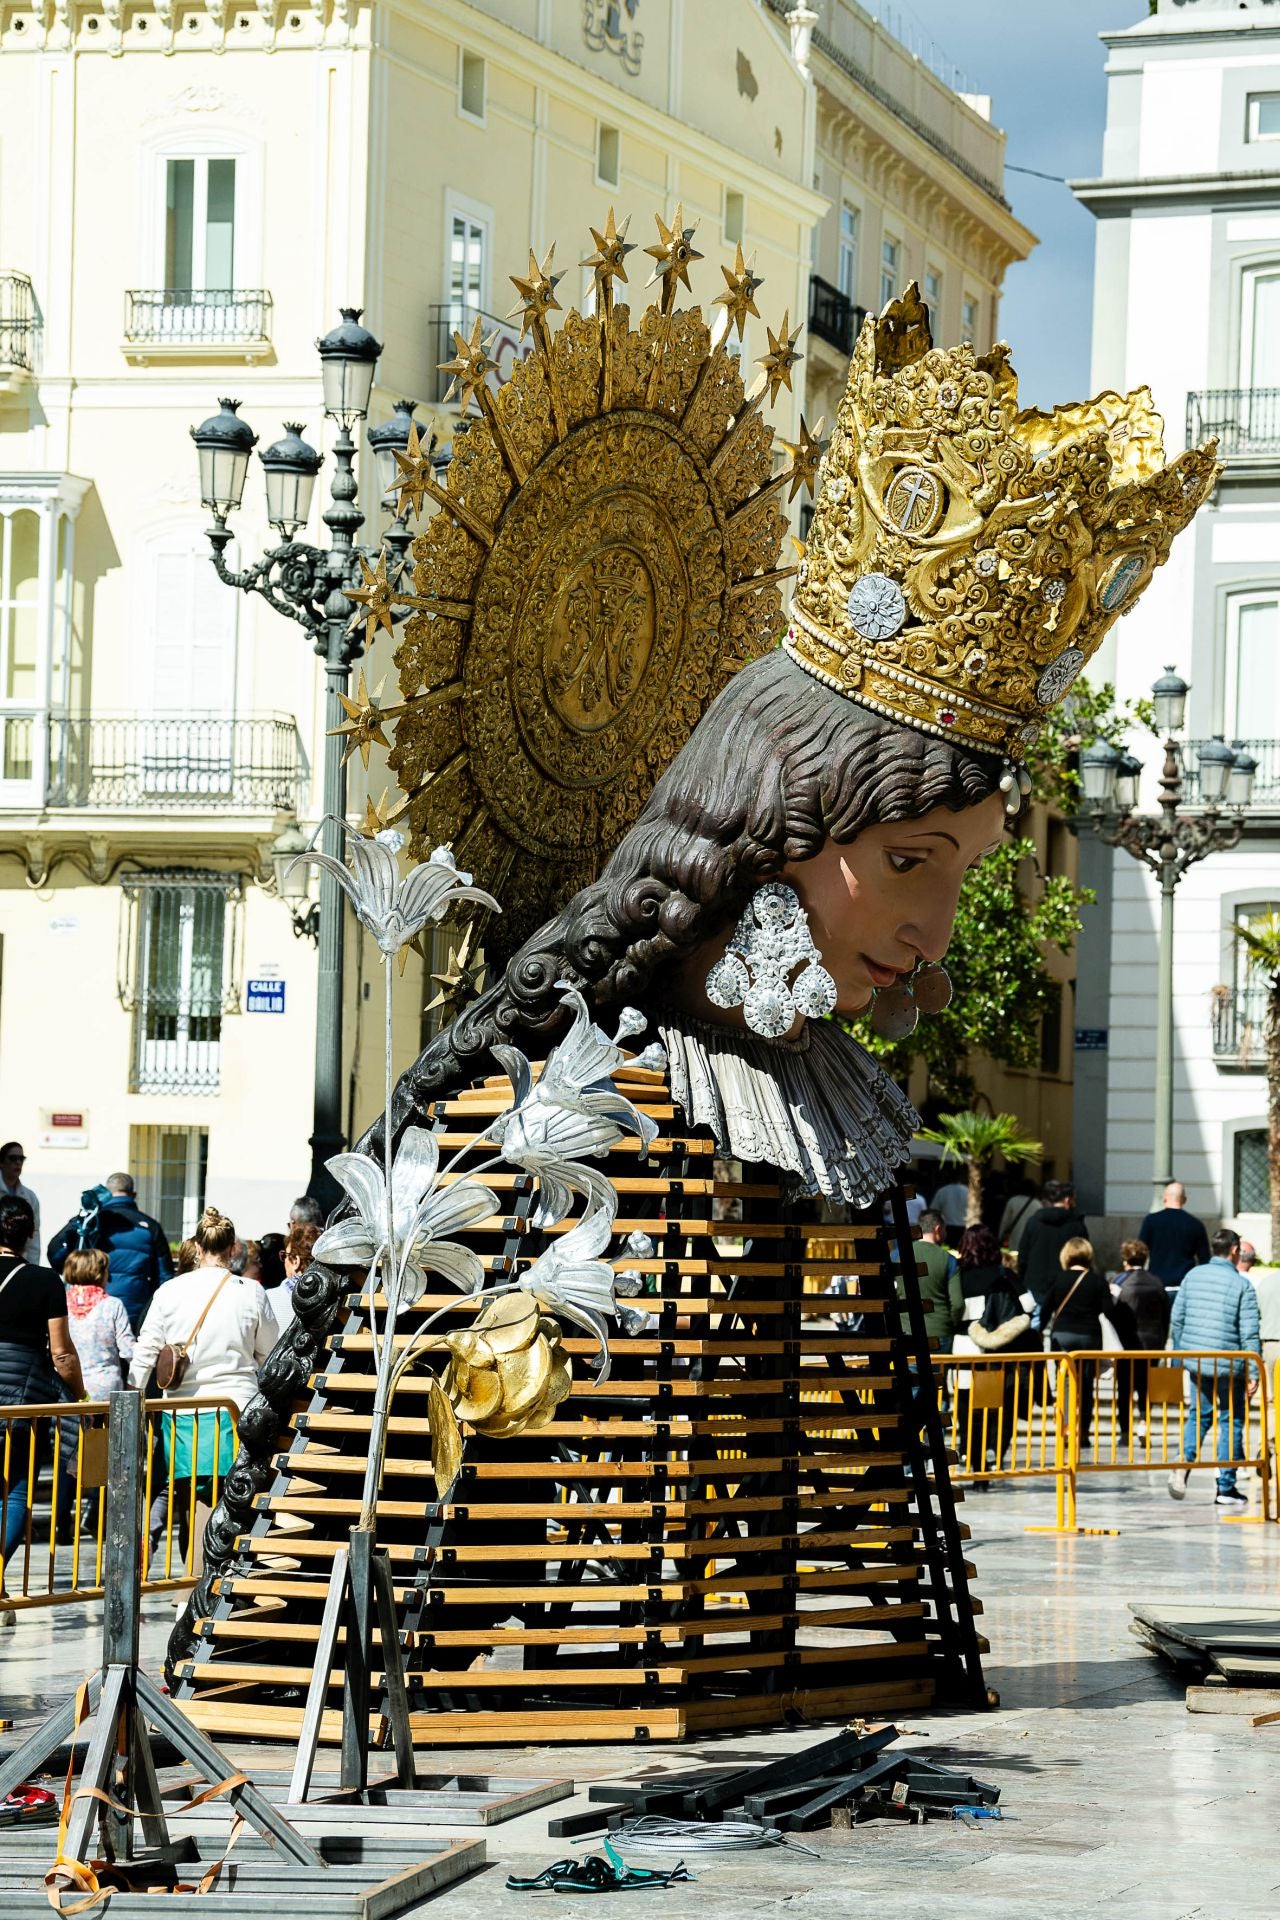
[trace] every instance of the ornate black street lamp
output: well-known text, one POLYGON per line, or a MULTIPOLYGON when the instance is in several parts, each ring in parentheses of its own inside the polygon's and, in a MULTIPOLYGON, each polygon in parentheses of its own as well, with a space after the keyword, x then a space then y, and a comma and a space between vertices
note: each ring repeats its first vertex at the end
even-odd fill
POLYGON ((1179 812, 1184 795, 1183 749, 1177 737, 1184 725, 1188 684, 1169 666, 1152 688, 1157 730, 1165 736, 1157 815, 1137 813, 1140 761, 1103 740, 1085 749, 1079 758, 1084 812, 1100 841, 1123 849, 1155 873, 1162 893, 1158 961, 1153 1177, 1155 1207, 1173 1174, 1173 973, 1175 888, 1187 869, 1209 855, 1235 846, 1242 836, 1244 811, 1251 799, 1256 763, 1239 742, 1229 747, 1221 735, 1199 745, 1194 811, 1179 812), (1233 818, 1219 817, 1224 804, 1233 810, 1233 818))
MULTIPOLYGON (((381 343, 360 322, 360 309, 342 308, 342 323, 316 343, 321 359, 325 415, 338 425, 329 503, 322 517, 332 537, 326 549, 294 538, 308 518, 315 482, 323 457, 303 439, 300 425, 286 422, 284 436, 262 454, 269 520, 281 542, 245 569, 230 569, 224 556, 233 536, 227 520, 240 506, 256 434, 237 414, 237 401, 221 400, 219 412, 191 431, 198 451, 202 503, 214 516, 208 532, 215 571, 225 584, 260 596, 307 631, 326 671, 326 724, 323 849, 340 858, 343 850, 337 822, 345 817, 347 787, 342 722, 352 663, 364 652, 365 634, 352 628, 357 603, 369 590, 368 570, 387 558, 392 578, 403 562, 411 539, 403 517, 394 520, 376 547, 355 544, 364 516, 357 504, 356 444, 351 429, 366 417, 381 343)), ((324 1162, 342 1148, 342 1020, 343 900, 335 880, 322 873, 318 912, 310 915, 299 908, 298 876, 286 883, 283 870, 305 839, 295 827, 296 849, 287 829, 272 851, 282 897, 289 903, 295 930, 317 939, 318 963, 314 1115, 309 1191, 323 1200, 338 1198, 324 1162)), ((395 454, 409 445, 413 402, 399 401, 392 420, 368 432, 384 504, 397 474, 395 454)))

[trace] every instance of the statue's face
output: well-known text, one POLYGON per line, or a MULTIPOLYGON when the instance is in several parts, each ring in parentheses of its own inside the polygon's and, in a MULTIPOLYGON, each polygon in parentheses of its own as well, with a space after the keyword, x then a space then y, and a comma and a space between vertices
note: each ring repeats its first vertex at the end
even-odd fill
POLYGON ((910 973, 919 961, 940 961, 947 952, 963 876, 1001 842, 1005 819, 1004 797, 996 792, 972 807, 957 811, 940 807, 912 821, 872 826, 844 846, 830 841, 814 858, 787 866, 781 876, 795 888, 808 915, 811 932, 837 988, 837 1011, 848 1016, 867 1007, 875 989, 888 986, 910 973))

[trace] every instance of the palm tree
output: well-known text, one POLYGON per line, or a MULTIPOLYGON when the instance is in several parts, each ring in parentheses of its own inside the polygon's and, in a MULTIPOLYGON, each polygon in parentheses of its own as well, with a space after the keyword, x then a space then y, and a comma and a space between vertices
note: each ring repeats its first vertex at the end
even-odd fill
POLYGON ((1237 922, 1237 933, 1249 956, 1251 973, 1261 982, 1266 993, 1263 1033, 1264 1057, 1268 1094, 1268 1166, 1271 1226, 1271 1260, 1280 1259, 1280 912, 1249 923, 1237 922))
POLYGON ((963 1111, 939 1115, 937 1128, 922 1129, 919 1138, 941 1145, 941 1162, 962 1162, 966 1165, 968 1190, 966 1225, 977 1225, 982 1219, 984 1177, 997 1153, 1011 1165, 1039 1159, 1043 1151, 1042 1143, 1023 1134, 1017 1116, 1010 1114, 963 1111))

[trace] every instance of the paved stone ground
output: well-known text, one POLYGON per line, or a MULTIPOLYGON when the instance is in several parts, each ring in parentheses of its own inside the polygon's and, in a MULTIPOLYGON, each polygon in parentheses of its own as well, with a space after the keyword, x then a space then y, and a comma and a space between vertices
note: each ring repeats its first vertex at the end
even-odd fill
MULTIPOLYGON (((1051 1491, 1035 1482, 1009 1485, 966 1502, 991 1652, 987 1676, 1002 1698, 996 1713, 914 1715, 905 1743, 1002 1783, 1004 1821, 974 1831, 940 1821, 921 1828, 874 1824, 847 1833, 806 1836, 819 1857, 781 1851, 697 1862, 697 1884, 635 1896, 673 1920, 801 1910, 806 1919, 1004 1920, 1004 1916, 1093 1913, 1115 1904, 1126 1920, 1230 1920, 1276 1912, 1280 1899, 1280 1725, 1254 1730, 1235 1717, 1188 1715, 1180 1688, 1128 1632, 1127 1600, 1273 1601, 1280 1583, 1280 1526, 1224 1522, 1212 1506, 1212 1472, 1197 1476, 1185 1505, 1168 1502, 1162 1476, 1128 1476, 1085 1484, 1081 1521, 1121 1529, 1119 1536, 1064 1539, 1023 1530, 1052 1519, 1051 1491)), ((421 1756, 429 1768, 571 1776, 583 1792, 554 1811, 583 1805, 590 1780, 629 1777, 636 1769, 767 1758, 817 1737, 808 1732, 710 1739, 690 1748, 480 1749, 421 1756)), ((0 1636, 0 1709, 22 1727, 32 1723, 94 1658, 94 1609, 77 1617, 35 1614, 0 1636)), ((545 1810, 488 1830, 489 1869, 429 1904, 439 1920, 581 1912, 581 1897, 507 1893, 505 1874, 538 1872, 553 1859, 599 1842, 548 1842, 545 1810)), ((157 1663, 173 1611, 159 1598, 146 1602, 144 1652, 157 1663)), ((233 1747, 234 1758, 265 1769, 288 1765, 281 1749, 233 1747)))

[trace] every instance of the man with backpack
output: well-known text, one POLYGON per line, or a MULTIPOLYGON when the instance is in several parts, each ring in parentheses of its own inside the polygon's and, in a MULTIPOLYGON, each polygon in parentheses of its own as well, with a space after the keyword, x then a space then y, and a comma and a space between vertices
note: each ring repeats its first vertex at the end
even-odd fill
POLYGON ((156 1289, 173 1275, 173 1265, 167 1238, 159 1222, 142 1212, 136 1202, 132 1175, 122 1172, 110 1174, 105 1183, 82 1193, 80 1210, 49 1243, 49 1263, 59 1274, 69 1252, 96 1248, 107 1254, 109 1269, 107 1294, 121 1299, 135 1334, 141 1325, 156 1289))

